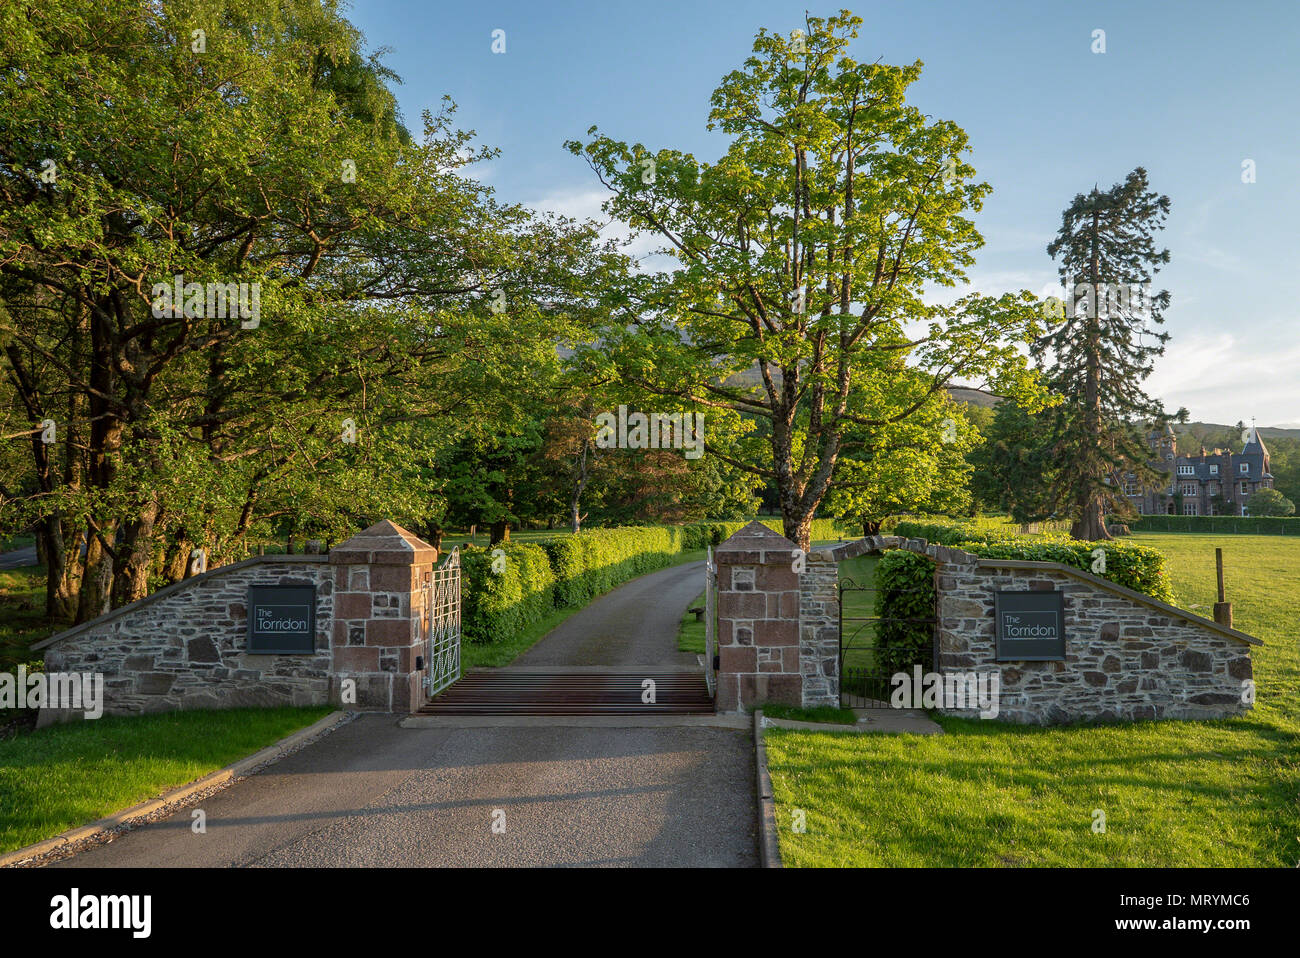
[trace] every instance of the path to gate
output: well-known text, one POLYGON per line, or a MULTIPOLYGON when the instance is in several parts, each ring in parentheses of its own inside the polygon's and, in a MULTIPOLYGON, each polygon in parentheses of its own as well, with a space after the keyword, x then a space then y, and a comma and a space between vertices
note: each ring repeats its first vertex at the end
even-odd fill
POLYGON ((471 671, 420 711, 425 715, 696 714, 714 711, 697 655, 676 650, 681 616, 704 587, 704 562, 693 562, 650 573, 623 585, 576 612, 509 667, 471 671), (648 678, 655 683, 654 703, 643 702, 643 684, 648 678))

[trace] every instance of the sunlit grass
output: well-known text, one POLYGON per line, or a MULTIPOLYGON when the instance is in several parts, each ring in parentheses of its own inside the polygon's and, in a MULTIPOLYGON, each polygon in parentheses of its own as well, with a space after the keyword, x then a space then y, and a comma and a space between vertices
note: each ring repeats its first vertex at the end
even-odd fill
POLYGON ((137 804, 235 762, 322 718, 332 710, 328 707, 249 709, 179 712, 133 717, 110 717, 41 729, 0 743, 0 852, 14 850, 137 804))

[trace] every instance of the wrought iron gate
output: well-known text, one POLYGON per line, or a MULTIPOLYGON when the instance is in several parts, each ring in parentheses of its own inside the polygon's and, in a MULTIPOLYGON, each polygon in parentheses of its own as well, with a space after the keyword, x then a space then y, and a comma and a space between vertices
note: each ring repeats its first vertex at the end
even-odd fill
POLYGON ((911 618, 877 616, 879 590, 873 587, 860 585, 850 578, 842 578, 839 583, 840 651, 840 705, 844 708, 889 708, 892 689, 891 677, 898 672, 911 672, 915 665, 921 665, 926 672, 937 671, 937 650, 935 640, 936 617, 911 618))
POLYGON ((716 618, 715 612, 716 598, 716 577, 717 567, 714 559, 712 546, 709 545, 706 562, 705 617, 706 624, 704 666, 706 683, 710 697, 715 696, 715 686, 716 676, 715 672, 716 618))
POLYGON ((426 660, 425 690, 429 697, 434 696, 458 680, 461 674, 460 644, 461 640, 461 569, 458 549, 452 552, 425 580, 423 617, 426 660))

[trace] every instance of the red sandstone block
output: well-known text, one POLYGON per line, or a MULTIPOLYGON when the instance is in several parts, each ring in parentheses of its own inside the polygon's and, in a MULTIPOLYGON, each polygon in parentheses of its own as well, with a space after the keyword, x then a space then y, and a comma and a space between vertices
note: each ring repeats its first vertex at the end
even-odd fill
POLYGON ((768 677, 767 682, 767 701, 780 704, 797 707, 802 706, 802 676, 781 674, 768 677))
POLYGON ((344 593, 335 595, 335 618, 361 620, 370 618, 371 612, 371 597, 369 593, 344 593))
POLYGON ((757 650, 752 647, 728 646, 720 649, 720 671, 730 673, 752 672, 757 671, 757 650))
POLYGON ((798 674, 800 670, 800 650, 798 646, 792 647, 783 647, 781 650, 783 671, 793 674, 798 674))
POLYGON ((417 563, 419 557, 414 553, 404 550, 393 550, 379 549, 372 552, 372 565, 386 565, 403 566, 409 568, 417 563))
POLYGON ((393 619, 373 619, 366 624, 366 646, 385 647, 410 647, 414 641, 414 631, 412 622, 404 617, 393 619))
POLYGON ((375 592, 391 592, 408 593, 412 591, 415 574, 410 566, 404 566, 384 565, 370 568, 370 589, 375 592))
POLYGON ((718 612, 720 618, 741 619, 761 619, 765 617, 767 612, 766 598, 765 594, 747 592, 741 593, 723 592, 718 595, 718 612))
POLYGON ((379 649, 372 647, 344 647, 334 649, 334 671, 342 673, 362 673, 379 671, 379 649))
POLYGON ((800 596, 798 591, 783 592, 779 596, 779 603, 777 611, 779 618, 791 619, 795 619, 799 618, 800 610, 800 596))
POLYGON ((757 550, 737 550, 733 551, 720 551, 715 553, 715 560, 718 565, 749 565, 756 566, 762 563, 762 554, 757 550))
POLYGON ((336 547, 329 553, 329 563, 337 565, 364 565, 370 562, 370 553, 365 550, 345 550, 336 547))
POLYGON ((769 565, 758 568, 756 581, 757 590, 769 592, 781 592, 799 589, 799 575, 788 565, 769 565))
POLYGON ((347 621, 335 618, 332 627, 332 644, 335 646, 344 646, 348 645, 349 625, 347 621))
POLYGON ((798 637, 799 625, 798 621, 783 620, 767 620, 754 622, 755 638, 755 644, 759 646, 798 646, 799 636, 798 637))
POLYGON ((730 674, 719 673, 717 677, 717 684, 715 700, 716 707, 719 711, 726 712, 739 710, 739 695, 738 676, 730 674))

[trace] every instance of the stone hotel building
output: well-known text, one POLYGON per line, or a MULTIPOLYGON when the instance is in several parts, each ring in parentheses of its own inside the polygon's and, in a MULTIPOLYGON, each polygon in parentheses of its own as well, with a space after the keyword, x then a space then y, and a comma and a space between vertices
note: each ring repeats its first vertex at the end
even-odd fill
POLYGON ((1132 473, 1123 477, 1123 487, 1126 498, 1141 514, 1222 515, 1246 516, 1249 496, 1262 488, 1273 488, 1269 453, 1253 425, 1240 453, 1219 449, 1207 451, 1203 446, 1197 456, 1178 456, 1176 450, 1176 437, 1172 426, 1166 426, 1163 432, 1154 432, 1147 437, 1154 455, 1152 464, 1167 474, 1168 480, 1157 488, 1141 488, 1132 473))

